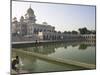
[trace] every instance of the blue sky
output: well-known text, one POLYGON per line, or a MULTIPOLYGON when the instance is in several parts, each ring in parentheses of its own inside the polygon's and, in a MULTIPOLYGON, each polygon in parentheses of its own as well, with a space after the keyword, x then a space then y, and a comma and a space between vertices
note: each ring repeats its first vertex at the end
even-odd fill
POLYGON ((55 26, 55 29, 58 31, 67 31, 78 30, 79 28, 86 27, 91 30, 94 30, 95 28, 95 6, 85 6, 75 5, 55 4, 41 3, 27 2, 23 2, 13 1, 12 4, 12 19, 13 17, 17 17, 18 21, 20 18, 20 17, 25 15, 27 10, 30 6, 30 4, 32 9, 33 9, 37 20, 36 23, 42 24, 42 22, 46 22, 50 25, 55 26))

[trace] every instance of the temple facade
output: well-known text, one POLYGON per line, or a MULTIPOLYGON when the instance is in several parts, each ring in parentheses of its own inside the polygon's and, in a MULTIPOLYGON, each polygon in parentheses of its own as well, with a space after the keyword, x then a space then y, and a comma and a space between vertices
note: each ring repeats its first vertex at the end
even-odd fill
POLYGON ((27 35, 37 34, 39 32, 54 32, 55 31, 55 27, 52 26, 47 24, 46 22, 43 22, 43 24, 37 24, 36 21, 36 17, 32 8, 31 7, 27 10, 27 14, 26 12, 25 16, 21 16, 20 21, 18 22, 16 17, 13 18, 12 27, 12 35, 18 35, 16 34, 20 35, 24 35, 22 36, 27 35), (25 18, 24 19, 24 17, 25 17, 25 18))
POLYGON ((13 42, 20 41, 33 41, 37 40, 39 41, 43 40, 42 41, 46 40, 50 42, 51 41, 64 41, 68 40, 67 41, 72 40, 76 41, 74 40, 81 40, 81 37, 83 37, 79 34, 68 34, 60 33, 56 31, 54 26, 49 25, 45 22, 44 22, 41 24, 37 24, 36 21, 36 17, 34 12, 32 8, 31 9, 31 5, 27 10, 26 14, 23 16, 21 16, 20 21, 17 21, 17 19, 15 16, 12 21, 12 27, 11 25, 12 29, 11 27, 12 31, 11 29, 12 35, 12 40, 13 42))

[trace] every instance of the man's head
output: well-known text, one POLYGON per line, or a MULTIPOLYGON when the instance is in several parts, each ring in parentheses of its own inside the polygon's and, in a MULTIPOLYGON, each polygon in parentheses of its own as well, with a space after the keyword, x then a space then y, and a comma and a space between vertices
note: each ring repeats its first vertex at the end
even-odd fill
POLYGON ((17 59, 20 57, 16 56, 16 60, 17 59))

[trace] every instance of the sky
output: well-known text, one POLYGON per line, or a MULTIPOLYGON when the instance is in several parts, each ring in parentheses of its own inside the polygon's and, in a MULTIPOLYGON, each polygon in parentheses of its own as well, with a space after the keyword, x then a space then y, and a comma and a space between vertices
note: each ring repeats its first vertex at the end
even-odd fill
POLYGON ((28 2, 24 2, 12 1, 12 18, 17 17, 18 22, 19 21, 20 17, 25 15, 27 11, 27 10, 30 6, 31 4, 31 7, 33 10, 37 20, 36 23, 42 24, 43 22, 47 22, 49 25, 54 26, 55 26, 55 30, 58 31, 64 32, 65 31, 71 31, 76 30, 77 32, 79 28, 87 27, 87 29, 91 30, 95 30, 95 15, 96 17, 95 12, 96 14, 95 10, 95 6, 90 6, 76 5, 62 4, 58 4, 44 3, 28 2))

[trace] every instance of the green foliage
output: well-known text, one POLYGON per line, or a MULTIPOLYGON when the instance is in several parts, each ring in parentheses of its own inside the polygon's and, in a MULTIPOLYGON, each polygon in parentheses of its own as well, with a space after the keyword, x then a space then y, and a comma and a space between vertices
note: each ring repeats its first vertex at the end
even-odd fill
POLYGON ((78 34, 78 32, 76 31, 72 31, 72 34, 78 34))
POLYGON ((85 26, 84 28, 79 28, 80 35, 81 34, 96 34, 96 31, 92 31, 88 30, 85 26))

